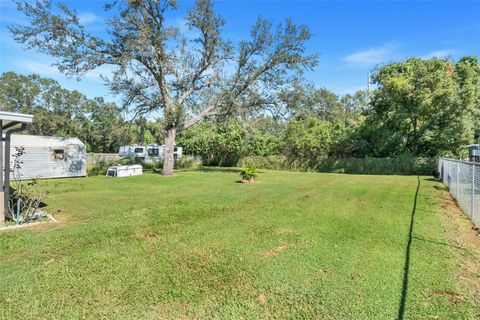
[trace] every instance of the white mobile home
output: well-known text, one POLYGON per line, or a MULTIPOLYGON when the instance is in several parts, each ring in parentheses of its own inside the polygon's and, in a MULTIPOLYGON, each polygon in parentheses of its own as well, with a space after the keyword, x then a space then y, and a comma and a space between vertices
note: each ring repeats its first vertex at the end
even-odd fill
POLYGON ((163 146, 159 146, 156 144, 150 144, 146 146, 142 145, 137 145, 121 146, 119 150, 119 157, 131 157, 136 159, 142 162, 144 161, 149 162, 155 162, 161 160, 160 155, 162 151, 163 154, 163 146))
MULTIPOLYGON (((164 156, 164 145, 150 144, 145 146, 141 145, 137 145, 121 146, 119 150, 119 157, 132 157, 136 159, 141 162, 154 162, 158 161, 163 160, 164 156)), ((180 159, 183 153, 182 147, 175 146, 174 151, 174 159, 180 159)))
MULTIPOLYGON (((77 138, 52 137, 48 136, 16 135, 12 135, 11 142, 11 165, 13 168, 13 156, 16 152, 16 148, 21 147, 25 148, 23 154, 19 159, 22 163, 19 171, 20 179, 45 178, 51 178, 74 177, 86 176, 86 146, 77 138)), ((11 174, 12 179, 15 177, 11 174)))

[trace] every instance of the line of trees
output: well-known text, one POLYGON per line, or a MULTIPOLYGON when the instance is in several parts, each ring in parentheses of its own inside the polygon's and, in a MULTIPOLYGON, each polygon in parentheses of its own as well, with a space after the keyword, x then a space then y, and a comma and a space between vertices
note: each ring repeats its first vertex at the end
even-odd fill
POLYGON ((82 24, 75 9, 63 4, 53 4, 47 0, 33 2, 20 0, 16 7, 26 16, 27 25, 11 25, 10 30, 13 38, 27 47, 56 57, 56 66, 67 75, 81 76, 102 65, 109 65, 114 68, 111 77, 105 80, 113 93, 123 98, 123 106, 129 108, 136 114, 159 112, 163 114, 161 134, 165 145, 164 152, 163 175, 173 175, 174 157, 174 148, 178 134, 211 117, 237 114, 250 110, 263 108, 270 101, 269 97, 279 88, 290 83, 292 77, 306 70, 310 70, 317 64, 317 57, 306 53, 306 42, 312 37, 307 27, 295 24, 289 20, 279 24, 259 17, 250 30, 250 37, 238 42, 224 38, 223 28, 225 21, 215 10, 212 0, 197 0, 187 11, 185 18, 188 31, 182 30, 179 26, 169 25, 167 20, 180 4, 174 0, 115 1, 105 7, 112 17, 105 20, 107 35, 90 33, 82 24))
MULTIPOLYGON (((264 110, 208 119, 179 135, 177 144, 183 146, 185 153, 201 156, 205 163, 217 165, 234 165, 243 157, 282 155, 292 159, 310 160, 322 157, 396 157, 406 155, 428 157, 466 155, 466 145, 474 143, 480 134, 480 64, 477 57, 471 56, 456 61, 441 59, 411 59, 377 68, 373 74, 374 89, 368 95, 366 91, 359 91, 351 95, 339 96, 323 88, 317 88, 311 84, 298 80, 279 91, 268 108, 264 110)), ((25 76, 8 72, 0 75, 0 103, 6 111, 31 113, 35 115, 34 122, 28 129, 30 134, 76 136, 83 140, 90 152, 117 152, 119 145, 137 143, 162 143, 162 131, 165 119, 149 120, 142 116, 129 121, 122 117, 122 109, 113 103, 107 103, 101 98, 89 99, 79 92, 63 89, 56 81, 33 75, 25 76)))
POLYGON ((83 94, 77 91, 72 91, 61 87, 57 81, 35 75, 23 76, 10 71, 0 75, 0 106, 2 111, 26 113, 35 115, 33 123, 27 127, 26 133, 35 135, 58 136, 71 136, 80 138, 87 145, 87 151, 105 153, 118 152, 119 145, 144 141, 146 122, 142 117, 131 124, 122 117, 122 110, 114 103, 104 101, 101 97, 89 99, 83 94))
POLYGON ((462 57, 459 61, 439 59, 411 59, 377 68, 373 75, 373 82, 376 86, 368 98, 366 91, 340 97, 324 89, 316 89, 312 86, 296 83, 288 90, 281 92, 273 115, 254 118, 243 117, 207 122, 182 135, 179 140, 187 153, 199 154, 209 163, 226 165, 236 163, 241 157, 252 156, 283 155, 292 159, 310 160, 322 157, 390 157, 413 156, 427 157, 446 156, 466 156, 466 146, 476 142, 480 134, 480 65, 477 57, 462 57))
MULTIPOLYGON (((206 158, 213 159, 219 155, 253 153, 264 154, 281 153, 294 157, 343 156, 394 156, 407 153, 418 155, 460 154, 464 145, 471 143, 478 132, 479 66, 477 57, 466 57, 457 62, 435 59, 428 60, 412 59, 379 68, 372 79, 378 89, 368 98, 364 92, 339 98, 335 94, 300 81, 303 72, 317 66, 317 55, 307 53, 306 45, 311 36, 308 28, 288 20, 278 24, 260 17, 251 28, 249 37, 239 42, 225 39, 223 29, 225 21, 216 11, 212 0, 197 0, 189 6, 185 16, 186 28, 168 24, 168 19, 180 4, 174 0, 115 1, 105 7, 110 16, 105 22, 107 32, 99 34, 90 33, 82 24, 75 9, 61 3, 53 4, 48 0, 17 1, 18 10, 24 13, 27 24, 9 26, 12 38, 27 47, 54 57, 59 70, 67 75, 80 77, 99 66, 108 65, 113 68, 112 76, 104 80, 113 93, 122 98, 122 109, 140 117, 137 123, 140 138, 148 131, 155 140, 165 143, 164 176, 173 173, 173 152, 175 143, 185 145, 187 152, 200 153, 206 158), (141 116, 160 112, 163 116, 147 130, 148 124, 141 116), (232 146, 233 140, 222 140, 226 134, 228 139, 243 137, 242 145, 232 146), (263 129, 263 123, 269 123, 273 128, 263 129), (212 135, 221 140, 212 143, 212 135)), ((59 116, 71 119, 70 124, 85 121, 84 126, 105 122, 107 129, 93 128, 87 132, 73 128, 65 129, 65 133, 74 133, 85 140, 94 151, 114 149, 113 141, 129 141, 121 123, 120 109, 99 99, 87 102, 80 94, 69 103, 80 107, 59 116), (106 146, 100 140, 114 127, 119 129, 106 146), (115 114, 116 124, 109 123, 102 117, 105 111, 115 114)), ((33 111, 61 113, 68 109, 56 110, 43 106, 33 111)))

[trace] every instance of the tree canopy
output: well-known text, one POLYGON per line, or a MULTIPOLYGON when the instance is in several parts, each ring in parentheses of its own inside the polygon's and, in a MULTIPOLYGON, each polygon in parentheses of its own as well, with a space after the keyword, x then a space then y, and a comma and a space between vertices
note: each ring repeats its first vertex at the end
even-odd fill
POLYGON ((56 66, 65 74, 80 76, 102 65, 112 65, 116 67, 111 78, 107 80, 112 92, 123 96, 124 105, 139 114, 160 110, 163 114, 163 136, 165 140, 164 175, 171 175, 173 168, 173 149, 177 133, 189 128, 207 117, 237 113, 246 109, 262 108, 270 102, 275 90, 289 83, 293 75, 316 66, 316 56, 306 54, 305 42, 311 37, 307 26, 297 25, 289 20, 282 24, 277 24, 259 17, 251 29, 250 38, 235 44, 223 38, 222 29, 225 22, 214 10, 212 0, 197 0, 189 10, 185 18, 188 29, 194 36, 189 38, 179 27, 168 25, 165 20, 169 13, 178 7, 177 1, 133 0, 117 1, 107 7, 113 17, 106 22, 110 37, 101 37, 87 32, 74 10, 62 4, 55 7, 47 0, 32 3, 24 1, 18 3, 18 9, 25 14, 29 22, 28 26, 12 26, 10 29, 16 41, 57 58, 56 66))
POLYGON ((4 111, 27 113, 34 115, 34 122, 28 126, 27 133, 37 135, 75 136, 81 139, 86 145, 88 151, 101 152, 118 152, 119 146, 132 141, 127 122, 123 119, 120 108, 113 103, 106 102, 101 98, 89 99, 78 91, 71 91, 61 87, 57 81, 35 75, 23 76, 10 71, 0 75, 0 104, 4 111))
POLYGON ((466 57, 461 59, 456 63, 450 60, 432 59, 428 60, 414 59, 388 65, 378 69, 373 78, 374 82, 378 87, 373 96, 371 113, 367 124, 372 126, 373 134, 384 137, 384 146, 378 146, 377 150, 382 150, 382 154, 398 154, 406 152, 417 155, 435 156, 448 154, 459 155, 465 146, 474 142, 475 130, 478 135, 478 113, 480 109, 480 76, 478 58, 474 57, 466 57))

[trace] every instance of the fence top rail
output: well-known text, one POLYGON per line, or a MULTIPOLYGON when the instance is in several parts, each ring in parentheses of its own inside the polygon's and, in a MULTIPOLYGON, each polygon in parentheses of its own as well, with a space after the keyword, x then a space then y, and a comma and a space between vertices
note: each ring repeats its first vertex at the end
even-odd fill
POLYGON ((480 163, 468 161, 455 159, 447 158, 441 158, 443 157, 439 158, 439 160, 442 160, 456 162, 465 164, 475 166, 480 164, 480 163))

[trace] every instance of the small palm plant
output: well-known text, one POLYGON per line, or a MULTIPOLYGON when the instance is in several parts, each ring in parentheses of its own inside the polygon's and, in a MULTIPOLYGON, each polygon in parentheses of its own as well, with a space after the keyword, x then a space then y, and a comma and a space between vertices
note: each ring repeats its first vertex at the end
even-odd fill
POLYGON ((255 183, 255 179, 257 176, 257 172, 255 168, 247 165, 243 165, 240 174, 242 177, 242 182, 247 183, 255 183))

